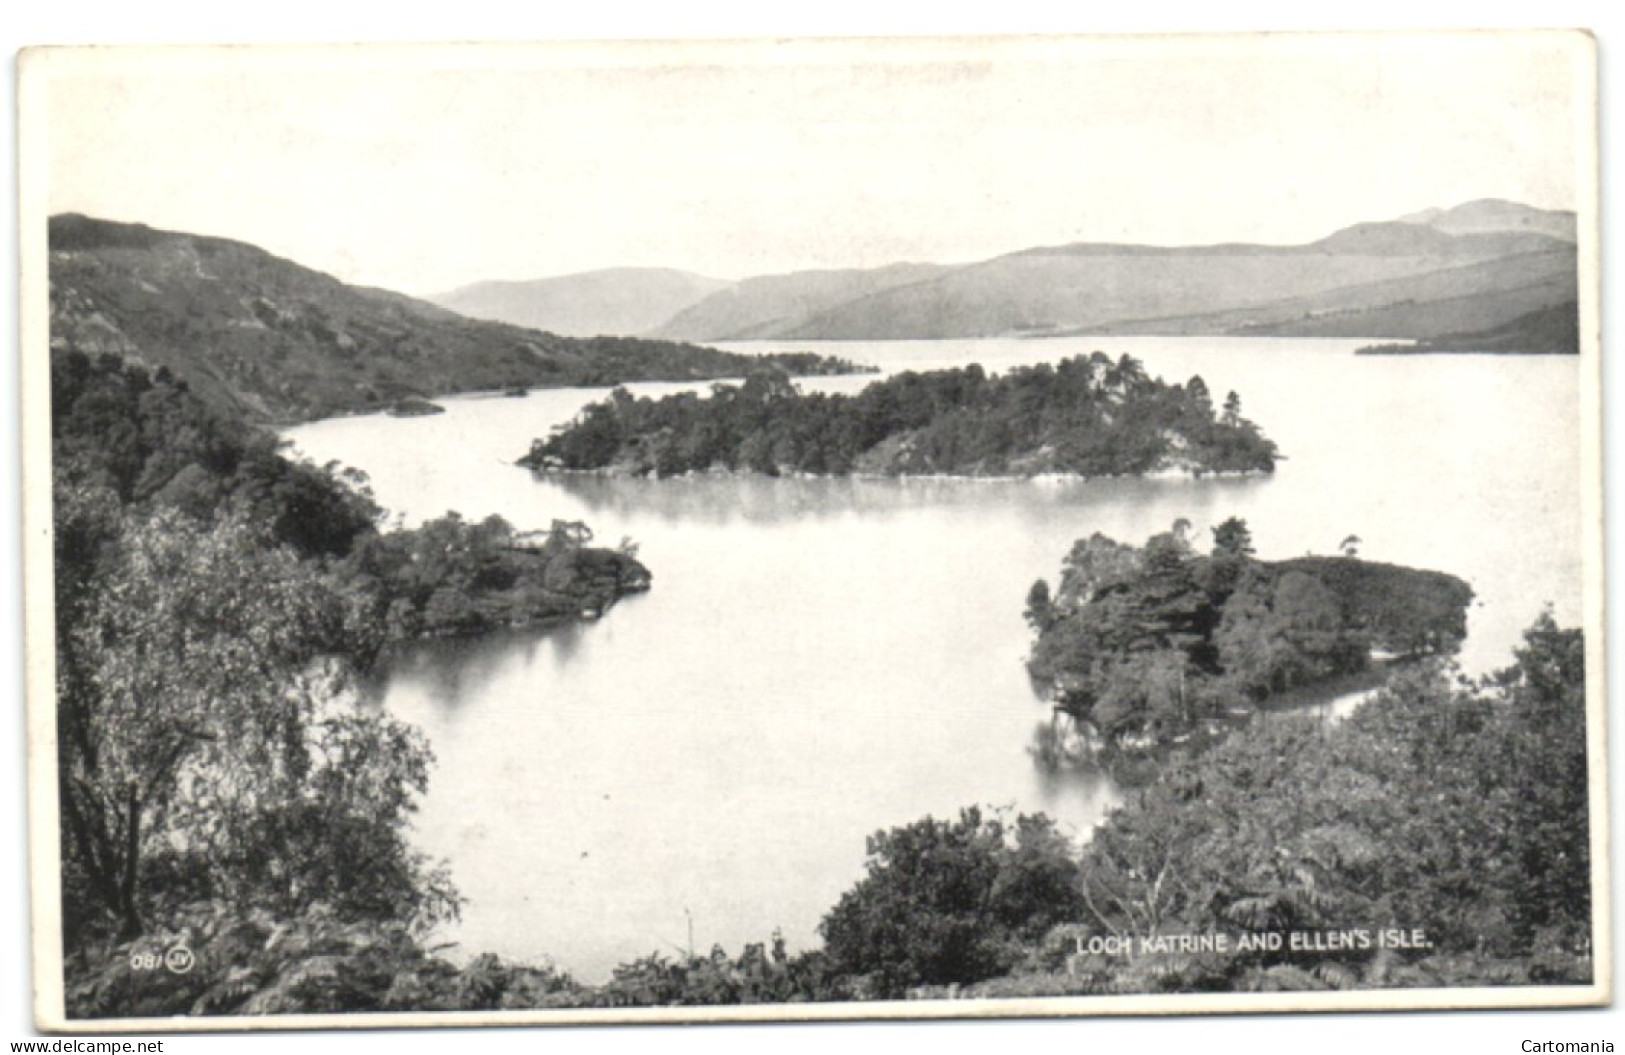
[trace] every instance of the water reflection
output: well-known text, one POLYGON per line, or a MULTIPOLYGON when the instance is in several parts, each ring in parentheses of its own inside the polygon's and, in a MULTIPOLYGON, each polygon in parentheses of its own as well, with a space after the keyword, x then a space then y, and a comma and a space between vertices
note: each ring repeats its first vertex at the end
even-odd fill
POLYGON ((588 473, 532 474, 536 488, 557 491, 591 514, 620 520, 647 516, 669 523, 702 523, 714 526, 836 520, 853 514, 891 516, 922 510, 979 510, 992 505, 1046 518, 1059 510, 1111 505, 1176 507, 1200 518, 1271 482, 1268 476, 1138 479, 1003 479, 766 477, 750 474, 709 474, 660 479, 619 477, 588 473))
MULTIPOLYGON (((1108 810, 1122 802, 1122 792, 1113 776, 1093 753, 1062 755, 1057 752, 1063 735, 1054 719, 1035 723, 1027 750, 1031 758, 1037 802, 1041 808, 1052 816, 1065 819, 1088 815, 1093 822, 1102 819, 1108 810), (1078 807, 1087 807, 1090 812, 1083 814, 1078 807)), ((1077 830, 1074 824, 1073 836, 1086 837, 1089 832, 1077 830)))
MULTIPOLYGON (((370 698, 383 699, 406 683, 436 707, 449 711, 468 706, 496 683, 534 669, 539 657, 547 659, 550 672, 555 674, 579 653, 583 636, 590 631, 592 625, 573 622, 545 626, 498 630, 479 635, 438 638, 392 646, 381 658, 378 672, 368 685, 370 698)), ((617 606, 636 604, 637 594, 620 601, 617 606)))

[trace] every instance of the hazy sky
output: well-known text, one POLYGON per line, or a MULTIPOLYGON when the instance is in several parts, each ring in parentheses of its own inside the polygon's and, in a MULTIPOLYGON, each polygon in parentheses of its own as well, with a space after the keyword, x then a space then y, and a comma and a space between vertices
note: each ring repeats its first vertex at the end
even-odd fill
POLYGON ((241 239, 348 280, 423 294, 486 278, 532 278, 617 265, 674 266, 726 278, 811 267, 870 266, 899 260, 968 261, 1027 246, 1093 239, 1182 244, 1224 241, 1305 242, 1345 225, 1488 196, 1575 209, 1590 113, 1584 110, 1587 65, 1574 35, 1077 39, 838 44, 643 45, 434 50, 407 48, 56 53, 43 81, 49 208, 241 239))

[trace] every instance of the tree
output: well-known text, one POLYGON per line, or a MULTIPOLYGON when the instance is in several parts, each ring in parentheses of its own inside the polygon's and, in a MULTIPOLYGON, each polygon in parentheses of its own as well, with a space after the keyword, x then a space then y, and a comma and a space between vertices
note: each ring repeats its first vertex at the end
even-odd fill
POLYGON ((592 541, 594 533, 584 522, 555 519, 550 526, 547 544, 569 550, 578 549, 592 541))
POLYGON ((1046 630, 1055 618, 1055 614, 1048 583, 1040 578, 1032 584, 1027 595, 1024 617, 1029 626, 1036 632, 1041 633, 1046 630))
POLYGON ((928 818, 869 838, 867 874, 827 913, 820 927, 833 968, 842 973, 868 976, 881 997, 900 997, 911 985, 971 983, 1003 972, 1013 964, 1021 940, 1036 940, 1052 925, 1073 918, 1083 905, 1075 888, 1075 865, 1067 844, 1047 818, 1022 816, 1013 823, 970 807, 952 822, 928 818))
POLYGON ((1237 559, 1252 557, 1255 553, 1251 534, 1245 520, 1235 517, 1230 517, 1212 530, 1213 538, 1212 554, 1216 557, 1222 556, 1237 559))
POLYGON ((1211 393, 1202 377, 1198 375, 1193 375, 1186 384, 1185 389, 1187 395, 1192 402, 1194 411, 1205 421, 1211 420, 1212 410, 1211 393))
POLYGON ((1116 541, 1097 531, 1086 540, 1077 540, 1064 560, 1060 586, 1055 601, 1063 609, 1072 609, 1088 602, 1098 593, 1111 586, 1130 581, 1140 573, 1143 555, 1134 547, 1116 541))
POLYGON ((159 893, 226 892, 295 909, 319 897, 391 919, 450 909, 449 888, 425 875, 404 842, 404 819, 426 784, 430 754, 420 738, 385 716, 358 713, 339 695, 349 675, 344 607, 311 568, 238 517, 208 527, 174 510, 126 513, 119 537, 89 586, 60 658, 58 721, 65 872, 70 927, 108 919, 126 936, 142 932, 159 893), (163 871, 162 890, 147 890, 146 876, 163 871))
POLYGON ((1523 635, 1524 645, 1515 651, 1516 665, 1490 678, 1488 685, 1506 698, 1507 743, 1499 749, 1489 744, 1474 744, 1476 768, 1506 815, 1498 819, 1501 837, 1517 840, 1497 857, 1512 893, 1512 924, 1519 942, 1534 942, 1544 929, 1577 950, 1588 950, 1592 899, 1590 876, 1590 767, 1586 749, 1585 642, 1580 629, 1559 627, 1548 608, 1523 635))
POLYGON ((1185 654, 1175 649, 1164 647, 1130 654, 1111 665, 1103 678, 1090 718, 1102 735, 1114 741, 1144 731, 1157 735, 1178 731, 1188 726, 1193 716, 1187 683, 1185 654))
POLYGON ((1219 648, 1220 661, 1231 684, 1256 699, 1291 686, 1298 672, 1298 655, 1271 605, 1272 589, 1268 578, 1256 572, 1243 574, 1223 607, 1221 620, 1213 635, 1214 644, 1219 648))
POLYGON ((1142 550, 1142 564, 1149 573, 1167 572, 1177 570, 1194 555, 1186 535, 1187 521, 1181 520, 1175 524, 1173 530, 1151 536, 1142 550))

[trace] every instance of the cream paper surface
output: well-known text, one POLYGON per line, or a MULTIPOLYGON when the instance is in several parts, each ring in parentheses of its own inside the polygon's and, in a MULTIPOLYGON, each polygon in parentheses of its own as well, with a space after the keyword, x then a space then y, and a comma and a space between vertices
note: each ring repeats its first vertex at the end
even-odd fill
POLYGON ((1595 46, 1580 33, 1420 34, 514 45, 40 49, 21 57, 21 213, 31 852, 37 1010, 42 1027, 114 1031, 496 1023, 1087 1015, 1600 1004, 1611 992, 1603 641, 1595 46), (1562 599, 1581 617, 1587 638, 1595 976, 1593 985, 1275 993, 1190 993, 776 1005, 69 1021, 64 1002, 52 588, 49 353, 53 337, 47 218, 66 212, 248 242, 350 284, 426 296, 485 279, 558 275, 622 266, 671 266, 729 279, 811 269, 876 267, 903 260, 966 264, 1028 247, 1076 243, 1300 245, 1345 227, 1488 197, 1575 213, 1581 346, 1575 433, 1530 440, 1576 445, 1581 489, 1571 496, 1582 565, 1581 596, 1562 599))

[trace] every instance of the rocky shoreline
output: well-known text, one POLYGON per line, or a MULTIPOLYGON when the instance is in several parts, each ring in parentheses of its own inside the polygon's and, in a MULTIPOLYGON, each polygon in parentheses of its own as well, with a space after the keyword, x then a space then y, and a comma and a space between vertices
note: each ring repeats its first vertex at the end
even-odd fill
POLYGON ((1239 479, 1268 477, 1272 471, 1264 469, 1218 470, 1173 466, 1142 472, 1087 474, 1059 472, 1011 473, 927 473, 858 471, 821 473, 786 468, 774 473, 720 466, 662 476, 655 470, 631 464, 620 464, 591 468, 573 468, 560 465, 537 465, 524 457, 512 463, 539 475, 679 481, 710 479, 749 479, 818 480, 845 479, 870 481, 1000 483, 1025 481, 1037 484, 1059 484, 1077 481, 1132 478, 1162 480, 1198 480, 1208 478, 1239 479))

